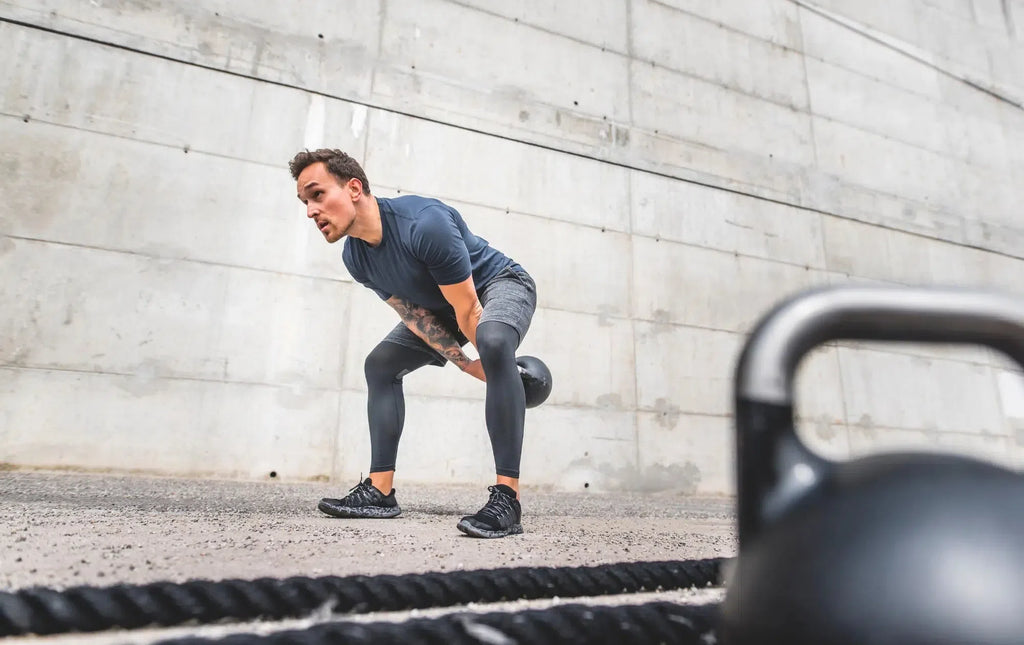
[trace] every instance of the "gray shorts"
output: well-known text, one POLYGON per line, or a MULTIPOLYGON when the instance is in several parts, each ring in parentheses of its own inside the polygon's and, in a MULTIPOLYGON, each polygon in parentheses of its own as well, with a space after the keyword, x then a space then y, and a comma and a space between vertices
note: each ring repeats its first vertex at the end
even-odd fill
MULTIPOLYGON (((501 271, 476 292, 483 308, 480 323, 494 321, 505 323, 518 331, 520 344, 529 329, 537 304, 536 286, 533 278, 519 265, 514 263, 501 271)), ((402 321, 392 329, 382 342, 390 342, 427 353, 434 358, 429 364, 440 366, 446 365, 447 359, 414 334, 402 321)), ((434 313, 459 342, 462 347, 470 341, 460 332, 454 315, 434 313)))

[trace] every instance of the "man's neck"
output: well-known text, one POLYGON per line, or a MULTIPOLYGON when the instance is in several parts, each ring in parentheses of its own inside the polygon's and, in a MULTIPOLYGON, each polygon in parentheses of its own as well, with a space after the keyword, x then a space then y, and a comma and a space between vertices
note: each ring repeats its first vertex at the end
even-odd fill
POLYGON ((379 206, 376 198, 372 195, 363 195, 356 206, 356 220, 348 235, 361 240, 373 247, 377 247, 383 240, 383 230, 379 206))

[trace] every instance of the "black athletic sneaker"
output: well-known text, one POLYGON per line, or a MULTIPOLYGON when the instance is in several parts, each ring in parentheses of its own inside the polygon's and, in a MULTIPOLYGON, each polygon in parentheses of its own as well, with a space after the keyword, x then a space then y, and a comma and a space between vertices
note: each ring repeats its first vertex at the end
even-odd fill
POLYGON ((400 514, 401 510, 396 500, 394 489, 386 496, 379 490, 373 486, 369 477, 351 489, 348 495, 341 499, 325 498, 321 499, 318 505, 319 510, 331 516, 343 518, 391 518, 400 514))
POLYGON ((483 508, 474 515, 463 517, 456 527, 464 533, 473 537, 486 538, 497 538, 524 533, 521 524, 521 504, 516 498, 516 491, 505 485, 499 484, 493 486, 489 486, 490 498, 483 508))

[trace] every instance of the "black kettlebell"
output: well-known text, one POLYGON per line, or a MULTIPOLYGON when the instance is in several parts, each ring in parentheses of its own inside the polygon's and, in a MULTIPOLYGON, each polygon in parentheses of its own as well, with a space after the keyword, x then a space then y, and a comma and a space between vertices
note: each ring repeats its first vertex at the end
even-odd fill
POLYGON ((545 363, 540 359, 533 356, 525 355, 516 358, 526 397, 526 408, 538 407, 549 397, 553 384, 551 372, 545 363))
POLYGON ((1017 473, 980 460, 950 455, 900 453, 834 463, 812 453, 797 437, 794 426, 793 378, 800 359, 817 344, 842 339, 979 343, 1003 351, 1024 368, 1024 302, 997 293, 935 288, 837 287, 807 291, 781 304, 762 319, 745 345, 736 372, 736 407, 739 551, 721 609, 719 638, 725 645, 772 644, 803 645, 999 645, 1024 643, 1024 479, 1017 473))

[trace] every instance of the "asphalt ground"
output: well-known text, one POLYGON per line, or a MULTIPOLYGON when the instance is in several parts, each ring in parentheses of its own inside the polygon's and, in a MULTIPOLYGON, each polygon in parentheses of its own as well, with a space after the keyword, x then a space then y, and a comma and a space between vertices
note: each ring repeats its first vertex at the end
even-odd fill
MULTIPOLYGON (((192 479, 54 472, 0 471, 0 592, 39 587, 58 589, 82 585, 103 586, 171 581, 398 574, 531 566, 586 566, 624 562, 698 559, 736 554, 734 500, 669 494, 609 493, 563 493, 523 487, 522 494, 524 535, 486 541, 465 536, 454 527, 461 516, 475 512, 487 499, 486 482, 479 486, 396 485, 402 516, 385 520, 350 520, 327 517, 315 509, 320 497, 341 497, 350 486, 329 483, 192 479)), ((220 636, 240 631, 263 633, 338 618, 323 614, 299 621, 205 626, 5 639, 9 642, 147 643, 188 634, 220 636)), ((471 611, 514 611, 569 602, 617 604, 665 600, 687 604, 720 601, 721 589, 636 594, 582 600, 566 598, 468 606, 471 611)), ((452 610, 439 609, 344 618, 348 620, 403 620, 411 616, 433 616, 452 610)))

